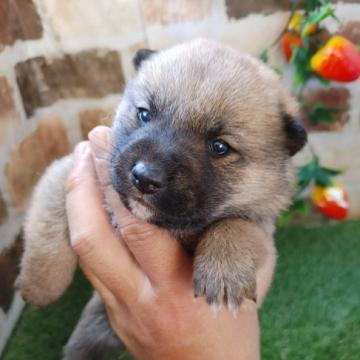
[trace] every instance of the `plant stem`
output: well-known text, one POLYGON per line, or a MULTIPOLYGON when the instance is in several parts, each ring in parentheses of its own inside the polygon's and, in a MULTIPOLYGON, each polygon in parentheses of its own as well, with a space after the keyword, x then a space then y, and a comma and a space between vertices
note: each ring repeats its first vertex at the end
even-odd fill
POLYGON ((311 153, 313 157, 318 157, 314 149, 312 144, 308 141, 307 144, 311 153))

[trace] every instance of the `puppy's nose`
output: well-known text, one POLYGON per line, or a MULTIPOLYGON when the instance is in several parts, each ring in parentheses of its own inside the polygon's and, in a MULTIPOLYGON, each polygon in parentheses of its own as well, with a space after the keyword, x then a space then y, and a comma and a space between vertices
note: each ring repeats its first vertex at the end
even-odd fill
POLYGON ((165 177, 162 171, 154 166, 143 162, 137 162, 131 170, 131 176, 133 184, 144 194, 151 194, 156 192, 165 186, 165 177))

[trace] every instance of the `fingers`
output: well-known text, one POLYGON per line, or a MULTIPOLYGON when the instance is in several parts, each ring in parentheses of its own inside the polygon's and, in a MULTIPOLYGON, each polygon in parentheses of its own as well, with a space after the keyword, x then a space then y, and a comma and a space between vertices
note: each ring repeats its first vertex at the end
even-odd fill
POLYGON ((94 281, 94 285, 101 287, 100 283, 110 289, 121 289, 128 299, 138 295, 138 291, 143 286, 144 275, 136 263, 125 245, 114 232, 103 206, 104 200, 102 195, 98 188, 96 175, 88 142, 82 142, 76 148, 74 154, 74 165, 66 184, 66 205, 71 241, 73 248, 78 255, 85 272, 94 281))
POLYGON ((148 223, 136 217, 130 212, 126 208, 121 202, 118 195, 110 184, 108 176, 109 170, 108 168, 109 164, 108 158, 111 151, 111 130, 103 126, 96 128, 90 132, 89 137, 91 147, 93 153, 95 166, 107 200, 114 214, 124 240, 136 259, 140 266, 151 280, 156 283, 172 282, 175 277, 191 276, 191 263, 189 258, 180 245, 167 231, 156 226, 148 223))

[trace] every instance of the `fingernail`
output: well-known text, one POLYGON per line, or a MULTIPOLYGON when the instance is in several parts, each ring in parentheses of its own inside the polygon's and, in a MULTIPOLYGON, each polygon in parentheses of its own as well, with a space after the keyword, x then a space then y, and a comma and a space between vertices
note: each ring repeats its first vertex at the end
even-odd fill
POLYGON ((98 126, 89 132, 88 137, 90 141, 90 146, 93 153, 95 157, 100 158, 108 158, 110 154, 111 146, 110 147, 111 141, 111 132, 110 128, 103 126, 98 126))
POLYGON ((79 143, 78 143, 75 148, 74 151, 74 157, 76 160, 80 160, 84 155, 85 154, 87 149, 88 149, 89 143, 88 141, 83 141, 79 143))

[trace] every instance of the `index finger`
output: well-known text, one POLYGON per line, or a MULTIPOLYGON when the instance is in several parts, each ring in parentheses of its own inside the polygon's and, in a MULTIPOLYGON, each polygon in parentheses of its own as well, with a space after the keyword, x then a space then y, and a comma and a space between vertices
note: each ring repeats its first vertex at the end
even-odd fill
POLYGON ((109 223, 109 219, 103 205, 104 200, 98 186, 94 167, 88 143, 83 143, 75 149, 74 158, 74 166, 68 178, 66 185, 66 205, 70 234, 71 243, 75 251, 79 255, 82 265, 95 274, 98 279, 109 289, 121 289, 123 294, 129 299, 137 297, 144 282, 145 276, 124 244, 109 223))

